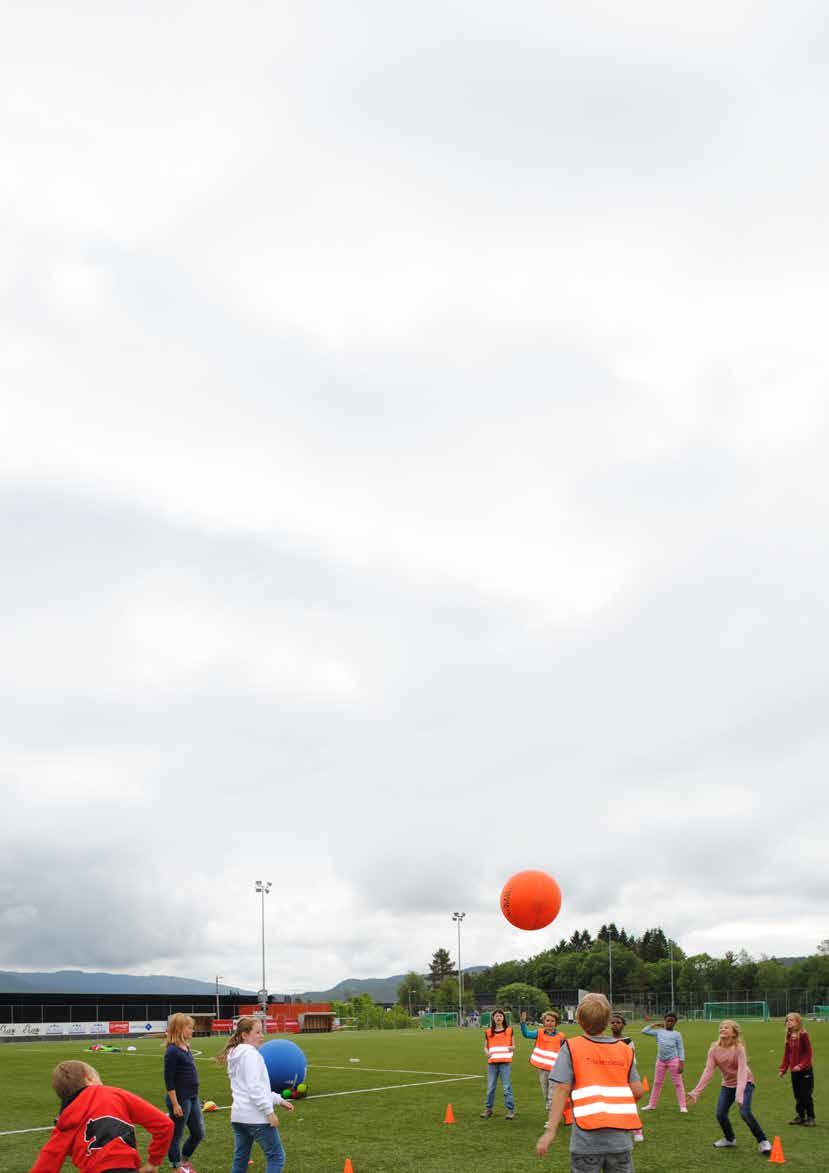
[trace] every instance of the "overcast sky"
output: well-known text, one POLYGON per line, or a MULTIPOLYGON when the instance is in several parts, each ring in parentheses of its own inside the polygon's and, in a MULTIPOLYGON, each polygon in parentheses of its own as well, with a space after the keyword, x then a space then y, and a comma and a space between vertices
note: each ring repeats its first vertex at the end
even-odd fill
POLYGON ((82 967, 260 983, 258 877, 275 883, 266 903, 267 985, 276 992, 324 987, 340 979, 424 969, 438 946, 457 950, 451 912, 464 909, 463 963, 477 965, 536 953, 583 925, 663 926, 688 951, 804 954, 825 936, 829 662, 826 279, 829 250, 829 32, 822 3, 700 0, 693 5, 485 0, 244 3, 96 3, 15 5, 0 47, 0 303, 2 307, 0 458, 0 779, 7 802, 0 867, 0 969, 82 967), (500 918, 497 894, 508 875, 527 866, 552 871, 565 894, 561 917, 546 933, 522 934, 500 918))

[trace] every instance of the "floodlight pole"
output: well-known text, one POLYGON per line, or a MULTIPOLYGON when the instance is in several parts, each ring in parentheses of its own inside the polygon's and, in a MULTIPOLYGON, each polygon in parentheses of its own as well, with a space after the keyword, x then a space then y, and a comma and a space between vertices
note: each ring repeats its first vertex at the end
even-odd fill
POLYGON ((260 990, 260 996, 263 1014, 267 1015, 267 997, 265 957, 265 924, 264 903, 265 897, 271 889, 272 885, 271 881, 265 882, 258 880, 255 883, 255 891, 261 895, 261 951, 262 973, 262 982, 260 990))
POLYGON ((458 1025, 461 1026, 463 1015, 463 978, 461 962, 461 924, 467 913, 455 911, 452 918, 457 923, 458 943, 458 1025))
POLYGON ((220 1015, 219 987, 219 983, 221 979, 221 975, 216 975, 216 1018, 220 1020, 221 1014, 220 1015))
POLYGON ((673 958, 672 941, 669 937, 668 943, 669 947, 670 969, 671 1001, 671 1011, 675 1012, 674 982, 674 971, 673 958))
POLYGON ((612 1008, 613 1000, 613 990, 612 967, 612 931, 610 927, 608 927, 608 952, 609 974, 609 1002, 612 1008))

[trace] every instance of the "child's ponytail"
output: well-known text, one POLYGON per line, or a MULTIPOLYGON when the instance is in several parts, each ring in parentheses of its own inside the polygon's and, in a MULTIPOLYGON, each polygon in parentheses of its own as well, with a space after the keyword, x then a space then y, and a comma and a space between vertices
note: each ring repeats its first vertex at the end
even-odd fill
POLYGON ((234 1030, 223 1050, 216 1057, 216 1062, 223 1065, 227 1063, 229 1053, 236 1047, 245 1041, 243 1036, 249 1033, 254 1027, 258 1019, 250 1015, 246 1015, 239 1018, 237 1022, 234 1030))

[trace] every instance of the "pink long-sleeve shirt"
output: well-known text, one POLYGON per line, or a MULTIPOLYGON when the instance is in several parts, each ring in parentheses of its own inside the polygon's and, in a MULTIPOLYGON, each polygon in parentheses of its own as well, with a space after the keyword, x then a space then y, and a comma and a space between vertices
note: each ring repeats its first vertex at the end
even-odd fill
POLYGON ((736 1088, 736 1101, 742 1105, 744 1089, 747 1083, 754 1083, 754 1077, 747 1063, 745 1049, 741 1046, 723 1047, 716 1043, 709 1046, 706 1065, 696 1086, 691 1093, 694 1097, 699 1096, 710 1080, 716 1067, 722 1073, 722 1086, 729 1088, 736 1088))

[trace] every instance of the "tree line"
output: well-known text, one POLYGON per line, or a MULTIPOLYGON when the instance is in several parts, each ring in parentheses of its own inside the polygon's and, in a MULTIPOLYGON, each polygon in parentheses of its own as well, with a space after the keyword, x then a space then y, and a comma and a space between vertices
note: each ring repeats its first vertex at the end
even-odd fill
MULTIPOLYGON (((557 945, 528 958, 501 962, 474 973, 463 973, 463 1004, 466 1011, 497 1000, 506 988, 516 984, 544 994, 549 1006, 557 991, 583 989, 609 993, 609 950, 612 954, 613 991, 643 994, 670 989, 672 960, 675 997, 679 1004, 701 1006, 704 1001, 762 999, 770 1001, 787 990, 801 990, 804 1004, 829 1004, 829 939, 822 942, 811 956, 785 964, 773 957, 752 958, 745 950, 727 951, 722 958, 705 953, 689 955, 659 927, 647 929, 639 937, 612 923, 601 926, 594 938, 587 929, 574 932, 569 940, 562 938, 557 945)), ((426 974, 408 973, 397 989, 399 1007, 413 1013, 426 1008, 451 1011, 458 1008, 458 976, 448 948, 436 949, 426 974)), ((533 995, 529 1000, 531 1007, 544 1004, 533 995)))

